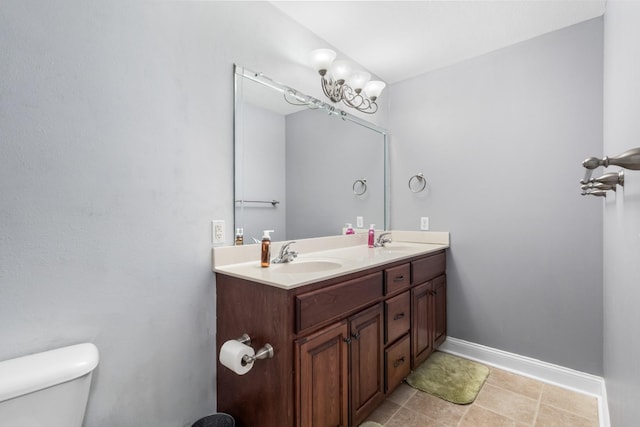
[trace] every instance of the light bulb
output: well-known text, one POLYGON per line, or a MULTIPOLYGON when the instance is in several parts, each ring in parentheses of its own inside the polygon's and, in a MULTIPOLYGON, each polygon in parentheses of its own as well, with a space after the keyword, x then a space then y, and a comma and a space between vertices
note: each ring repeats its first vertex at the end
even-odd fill
POLYGON ((370 81, 364 86, 364 91, 371 101, 375 101, 387 84, 381 81, 370 81))
POLYGON ((343 84, 346 79, 350 76, 351 72, 351 66, 348 61, 342 60, 337 60, 333 62, 330 71, 332 76, 334 80, 338 82, 339 84, 343 84))
POLYGON ((348 84, 356 93, 360 93, 360 92, 365 86, 369 80, 370 80, 371 76, 367 71, 357 70, 349 77, 348 84))
POLYGON ((324 76, 329 69, 336 56, 336 52, 330 49, 318 49, 311 52, 311 62, 314 69, 319 72, 320 75, 324 76))

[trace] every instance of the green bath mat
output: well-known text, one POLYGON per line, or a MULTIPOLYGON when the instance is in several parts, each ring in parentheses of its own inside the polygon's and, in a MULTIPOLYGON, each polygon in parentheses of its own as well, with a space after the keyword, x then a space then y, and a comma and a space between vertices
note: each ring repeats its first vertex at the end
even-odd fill
POLYGON ((489 368, 481 364, 448 354, 440 352, 435 352, 406 378, 406 382, 411 386, 420 390, 457 404, 468 404, 474 401, 489 373, 489 368))

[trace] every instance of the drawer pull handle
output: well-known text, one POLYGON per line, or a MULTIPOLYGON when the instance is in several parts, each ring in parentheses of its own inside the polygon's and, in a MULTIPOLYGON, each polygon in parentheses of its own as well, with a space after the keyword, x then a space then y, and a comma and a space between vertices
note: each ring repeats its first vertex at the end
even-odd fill
POLYGON ((394 316, 393 320, 396 321, 394 320, 399 320, 405 317, 405 313, 403 312, 401 313, 399 313, 394 316))
POLYGON ((396 282, 400 282, 404 280, 404 275, 402 275, 394 277, 393 281, 396 282))
POLYGON ((394 365, 393 363, 394 368, 396 368, 405 363, 405 358, 404 356, 394 361, 394 365))

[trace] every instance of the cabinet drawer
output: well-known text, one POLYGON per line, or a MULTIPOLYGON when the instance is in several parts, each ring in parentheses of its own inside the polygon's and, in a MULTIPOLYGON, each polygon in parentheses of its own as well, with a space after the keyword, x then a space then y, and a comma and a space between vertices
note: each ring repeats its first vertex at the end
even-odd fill
POLYGON ((295 296, 296 314, 296 331, 298 332, 326 321, 343 316, 352 310, 377 300, 382 297, 383 287, 382 272, 372 274, 314 291, 295 296))
POLYGON ((444 251, 436 254, 411 262, 412 276, 412 284, 419 284, 432 279, 440 275, 445 273, 446 267, 446 256, 444 251))
POLYGON ((410 327, 410 292, 408 291, 385 301, 385 344, 392 342, 409 331, 410 327))
POLYGON ((385 392, 388 392, 396 388, 410 373, 410 339, 408 333, 405 337, 385 350, 386 380, 385 392))
POLYGON ((410 279, 410 275, 411 267, 409 263, 395 267, 389 268, 385 270, 385 295, 390 294, 402 289, 409 287, 411 283, 410 279))

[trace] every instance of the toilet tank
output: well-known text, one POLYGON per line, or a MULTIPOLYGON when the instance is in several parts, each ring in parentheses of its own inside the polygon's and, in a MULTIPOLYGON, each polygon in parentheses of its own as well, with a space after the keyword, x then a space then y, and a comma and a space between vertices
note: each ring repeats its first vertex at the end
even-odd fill
POLYGON ((99 356, 96 346, 90 343, 84 343, 0 362, 0 426, 39 427, 80 427, 83 421, 90 388, 92 373, 98 363, 99 356))

